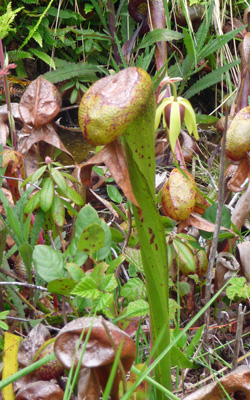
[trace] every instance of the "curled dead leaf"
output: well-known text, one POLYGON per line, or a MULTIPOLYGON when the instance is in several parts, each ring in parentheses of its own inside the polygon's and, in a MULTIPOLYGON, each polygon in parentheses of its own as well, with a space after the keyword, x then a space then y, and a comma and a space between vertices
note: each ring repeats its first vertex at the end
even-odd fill
POLYGON ((80 179, 82 183, 87 186, 91 186, 91 170, 94 165, 99 165, 104 163, 114 178, 116 182, 120 187, 123 191, 125 196, 134 204, 138 206, 138 204, 133 193, 132 187, 130 181, 128 168, 123 148, 119 140, 115 140, 101 149, 99 152, 86 162, 79 165, 80 173, 80 179))
POLYGON ((56 147, 62 151, 66 153, 73 159, 73 157, 63 144, 58 135, 51 124, 47 124, 46 125, 33 129, 31 134, 26 138, 20 151, 21 151, 22 154, 26 154, 31 148, 35 143, 44 142, 53 146, 56 147))
POLYGON ((22 120, 28 125, 37 128, 42 126, 53 120, 60 110, 61 106, 61 97, 59 92, 54 85, 42 77, 38 77, 36 80, 31 83, 25 91, 21 99, 19 106, 19 110, 22 120))
POLYGON ((49 330, 44 325, 39 323, 30 331, 28 335, 22 342, 19 347, 18 352, 18 362, 19 364, 22 368, 28 366, 31 362, 32 359, 41 345, 47 340, 51 338, 51 336, 49 330))
MULTIPOLYGON (((237 167, 237 168, 232 177, 228 182, 227 185, 228 189, 233 192, 240 192, 244 190, 243 184, 247 178, 250 172, 250 163, 248 158, 247 157, 243 159, 242 159, 237 167)), ((229 172, 233 169, 234 165, 233 164, 232 168, 228 168, 229 172)))
POLYGON ((222 378, 216 382, 208 385, 194 392, 183 398, 183 400, 217 400, 225 398, 225 392, 231 394, 237 391, 241 391, 244 392, 245 398, 246 400, 250 400, 250 369, 247 365, 242 365, 237 368, 232 372, 222 378))

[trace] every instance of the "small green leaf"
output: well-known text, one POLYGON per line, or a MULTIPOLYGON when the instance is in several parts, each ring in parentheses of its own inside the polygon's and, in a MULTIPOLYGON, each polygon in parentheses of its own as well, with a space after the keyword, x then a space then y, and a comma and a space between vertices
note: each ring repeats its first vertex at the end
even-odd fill
POLYGON ((86 276, 85 276, 76 287, 72 290, 71 294, 80 296, 81 297, 85 297, 90 298, 93 300, 97 298, 100 294, 101 292, 97 289, 95 281, 90 277, 86 276))
POLYGON ((112 274, 107 274, 101 281, 99 288, 101 290, 107 292, 111 292, 115 289, 117 288, 118 284, 116 279, 114 275, 112 274))
POLYGON ((96 211, 91 205, 85 205, 80 211, 78 214, 76 221, 75 228, 76 237, 78 237, 79 238, 82 232, 85 228, 93 223, 98 223, 99 219, 98 213, 96 211))
POLYGON ((24 211, 25 214, 28 214, 32 212, 39 206, 40 202, 40 191, 39 191, 33 195, 28 201, 25 206, 24 211))
POLYGON ((51 211, 54 222, 59 226, 62 227, 64 226, 65 218, 65 209, 63 204, 61 200, 58 196, 55 195, 53 198, 52 206, 51 207, 51 211))
POLYGON ((183 296, 189 293, 190 289, 190 285, 186 282, 180 282, 179 285, 179 292, 180 296, 183 296))
POLYGON ((41 209, 45 212, 47 212, 51 207, 53 202, 54 192, 54 186, 53 182, 51 178, 49 178, 44 181, 42 188, 40 192, 40 198, 39 200, 41 209))
POLYGON ((175 322, 176 313, 178 309, 181 309, 181 305, 180 307, 177 302, 173 299, 169 299, 169 318, 170 320, 174 320, 175 322))
POLYGON ((31 272, 32 274, 32 254, 33 250, 30 244, 26 242, 25 242, 19 247, 19 251, 22 258, 24 262, 26 269, 28 278, 32 279, 31 272))
POLYGON ((43 174, 47 168, 47 165, 45 165, 41 167, 37 170, 36 171, 31 177, 31 183, 33 184, 38 181, 43 174))
POLYGON ((195 346, 197 345, 200 340, 202 336, 205 325, 202 325, 196 332, 190 343, 187 348, 186 347, 185 353, 187 357, 192 357, 194 353, 195 346))
POLYGON ((173 366, 177 366, 181 369, 189 368, 193 368, 193 362, 188 359, 187 357, 178 347, 174 346, 173 346, 170 351, 171 357, 171 365, 173 366))
POLYGON ((137 278, 132 278, 122 287, 120 292, 121 296, 123 296, 127 299, 131 301, 140 299, 144 299, 146 295, 146 289, 144 284, 141 279, 137 278))
POLYGON ((114 273, 115 269, 126 259, 126 256, 123 254, 121 254, 111 262, 107 269, 107 273, 114 273))
POLYGON ((226 289, 226 293, 228 297, 232 300, 238 299, 243 298, 241 299, 246 299, 250 297, 250 287, 247 283, 246 285, 246 281, 245 277, 235 277, 230 280, 230 287, 229 285, 226 289))
POLYGON ((149 314, 149 305, 147 301, 143 300, 138 300, 130 302, 127 308, 127 314, 130 316, 128 317, 135 316, 140 317, 149 314))
POLYGON ((72 279, 78 282, 85 276, 84 271, 75 263, 67 263, 66 266, 69 274, 72 279))
POLYGON ((8 315, 10 311, 8 310, 6 311, 4 311, 0 312, 0 320, 1 320, 5 319, 7 315, 8 315))
POLYGON ((79 239, 78 244, 78 249, 88 254, 93 254, 104 246, 105 236, 104 230, 103 229, 99 224, 95 223, 94 223, 85 228, 79 239))
POLYGON ((67 272, 64 268, 63 256, 62 256, 61 252, 53 249, 49 246, 45 245, 36 245, 33 254, 33 261, 37 272, 44 281, 49 282, 53 280, 62 278, 66 278, 67 272))
POLYGON ((99 296, 95 299, 93 301, 93 310, 97 312, 103 311, 106 309, 104 308, 108 308, 111 306, 113 299, 113 295, 110 293, 102 293, 100 292, 99 296))
POLYGON ((0 328, 4 330, 8 330, 9 328, 9 327, 5 322, 1 321, 0 322, 0 328))
POLYGON ((23 243, 22 231, 21 233, 20 223, 17 219, 13 210, 11 207, 8 207, 6 212, 7 216, 7 219, 8 223, 13 231, 15 238, 14 238, 18 245, 21 245, 22 241, 23 243))
POLYGON ((61 173, 56 169, 55 168, 51 168, 51 175, 53 179, 59 188, 63 191, 65 191, 67 187, 67 184, 65 179, 61 173))
POLYGON ((122 203, 123 198, 116 186, 111 185, 107 185, 107 192, 110 199, 115 202, 120 204, 121 203, 122 203))
POLYGON ((212 116, 208 115, 200 114, 195 114, 197 124, 215 124, 218 120, 220 118, 212 116))
POLYGON ((67 186, 65 191, 61 191, 66 195, 66 197, 74 203, 80 206, 84 205, 83 200, 79 194, 74 190, 71 187, 67 186))
POLYGON ((57 279, 49 282, 47 288, 50 293, 54 293, 59 295, 63 295, 69 297, 71 292, 75 287, 77 284, 77 282, 71 279, 66 279, 68 278, 64 279, 57 279))

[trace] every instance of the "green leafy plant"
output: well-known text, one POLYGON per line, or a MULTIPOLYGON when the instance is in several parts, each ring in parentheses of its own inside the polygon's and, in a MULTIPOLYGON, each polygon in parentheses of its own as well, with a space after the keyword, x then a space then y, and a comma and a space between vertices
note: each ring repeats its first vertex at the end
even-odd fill
POLYGON ((73 176, 65 172, 58 169, 63 167, 60 163, 54 162, 48 157, 45 161, 46 164, 39 168, 35 173, 31 175, 23 182, 22 187, 30 183, 32 184, 39 183, 41 189, 33 196, 29 200, 25 206, 24 213, 28 214, 32 212, 37 208, 41 207, 44 213, 50 212, 55 223, 61 227, 64 225, 65 215, 65 207, 75 215, 75 212, 70 202, 74 203, 78 205, 83 205, 83 200, 77 192, 68 185, 65 178, 69 179, 72 182, 77 183, 73 176), (65 198, 71 201, 66 201, 65 198))
POLYGON ((199 66, 199 63, 204 59, 206 59, 220 49, 233 38, 239 32, 244 28, 244 26, 227 33, 222 36, 209 36, 209 30, 214 8, 214 1, 212 1, 206 13, 206 16, 203 20, 196 34, 186 32, 184 39, 184 44, 186 48, 187 54, 182 63, 181 64, 177 58, 176 64, 170 67, 168 72, 170 77, 174 77, 179 76, 183 78, 178 91, 180 96, 184 92, 183 97, 188 99, 199 92, 216 84, 221 80, 221 76, 239 63, 238 59, 218 68, 207 74, 193 84, 192 84, 190 88, 186 90, 187 83, 190 78, 202 70, 203 65, 199 66))
POLYGON ((4 330, 8 330, 9 328, 8 326, 4 321, 9 313, 9 311, 4 311, 0 312, 0 328, 4 330))
POLYGON ((250 286, 245 277, 235 277, 230 280, 230 284, 226 289, 226 293, 229 299, 234 300, 241 300, 241 299, 245 300, 249 298, 250 296, 250 286))

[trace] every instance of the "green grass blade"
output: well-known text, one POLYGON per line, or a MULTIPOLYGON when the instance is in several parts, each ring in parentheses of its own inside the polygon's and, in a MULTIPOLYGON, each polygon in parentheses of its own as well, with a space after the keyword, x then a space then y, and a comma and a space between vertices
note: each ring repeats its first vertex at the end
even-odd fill
POLYGON ((203 21, 196 34, 197 48, 197 52, 198 56, 205 42, 207 35, 208 37, 208 32, 212 19, 214 4, 214 0, 212 0, 208 9, 203 20, 203 21))
POLYGON ((201 91, 216 84, 216 83, 220 82, 222 75, 229 70, 240 63, 240 59, 235 61, 229 64, 223 66, 217 69, 206 75, 195 83, 191 88, 186 91, 183 97, 187 99, 189 99, 200 91, 201 91))

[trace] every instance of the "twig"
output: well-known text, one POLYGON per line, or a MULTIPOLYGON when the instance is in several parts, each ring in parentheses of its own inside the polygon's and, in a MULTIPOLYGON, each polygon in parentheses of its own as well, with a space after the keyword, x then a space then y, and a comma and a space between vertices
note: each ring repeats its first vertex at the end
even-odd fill
MULTIPOLYGON (((215 227, 211 248, 209 256, 209 265, 207 275, 205 290, 205 304, 207 304, 211 297, 211 286, 213 275, 213 270, 216 254, 219 234, 221 222, 222 210, 224 202, 224 177, 225 163, 226 155, 225 157, 226 141, 226 134, 227 128, 228 116, 226 115, 225 127, 223 135, 222 143, 221 147, 220 170, 219 181, 218 204, 216 216, 215 227)), ((204 333, 203 343, 207 345, 208 343, 208 339, 210 320, 210 307, 208 307, 204 315, 205 326, 204 333)))
POLYGON ((31 284, 23 282, 12 282, 4 281, 0 281, 0 286, 2 285, 17 286, 28 287, 26 288, 36 289, 42 291, 48 292, 47 288, 44 288, 44 287, 31 284))
POLYGON ((239 352, 240 348, 241 338, 243 326, 243 322, 246 310, 246 305, 242 310, 242 304, 240 303, 238 307, 238 319, 236 335, 234 351, 232 363, 232 369, 235 369, 237 366, 239 352))

